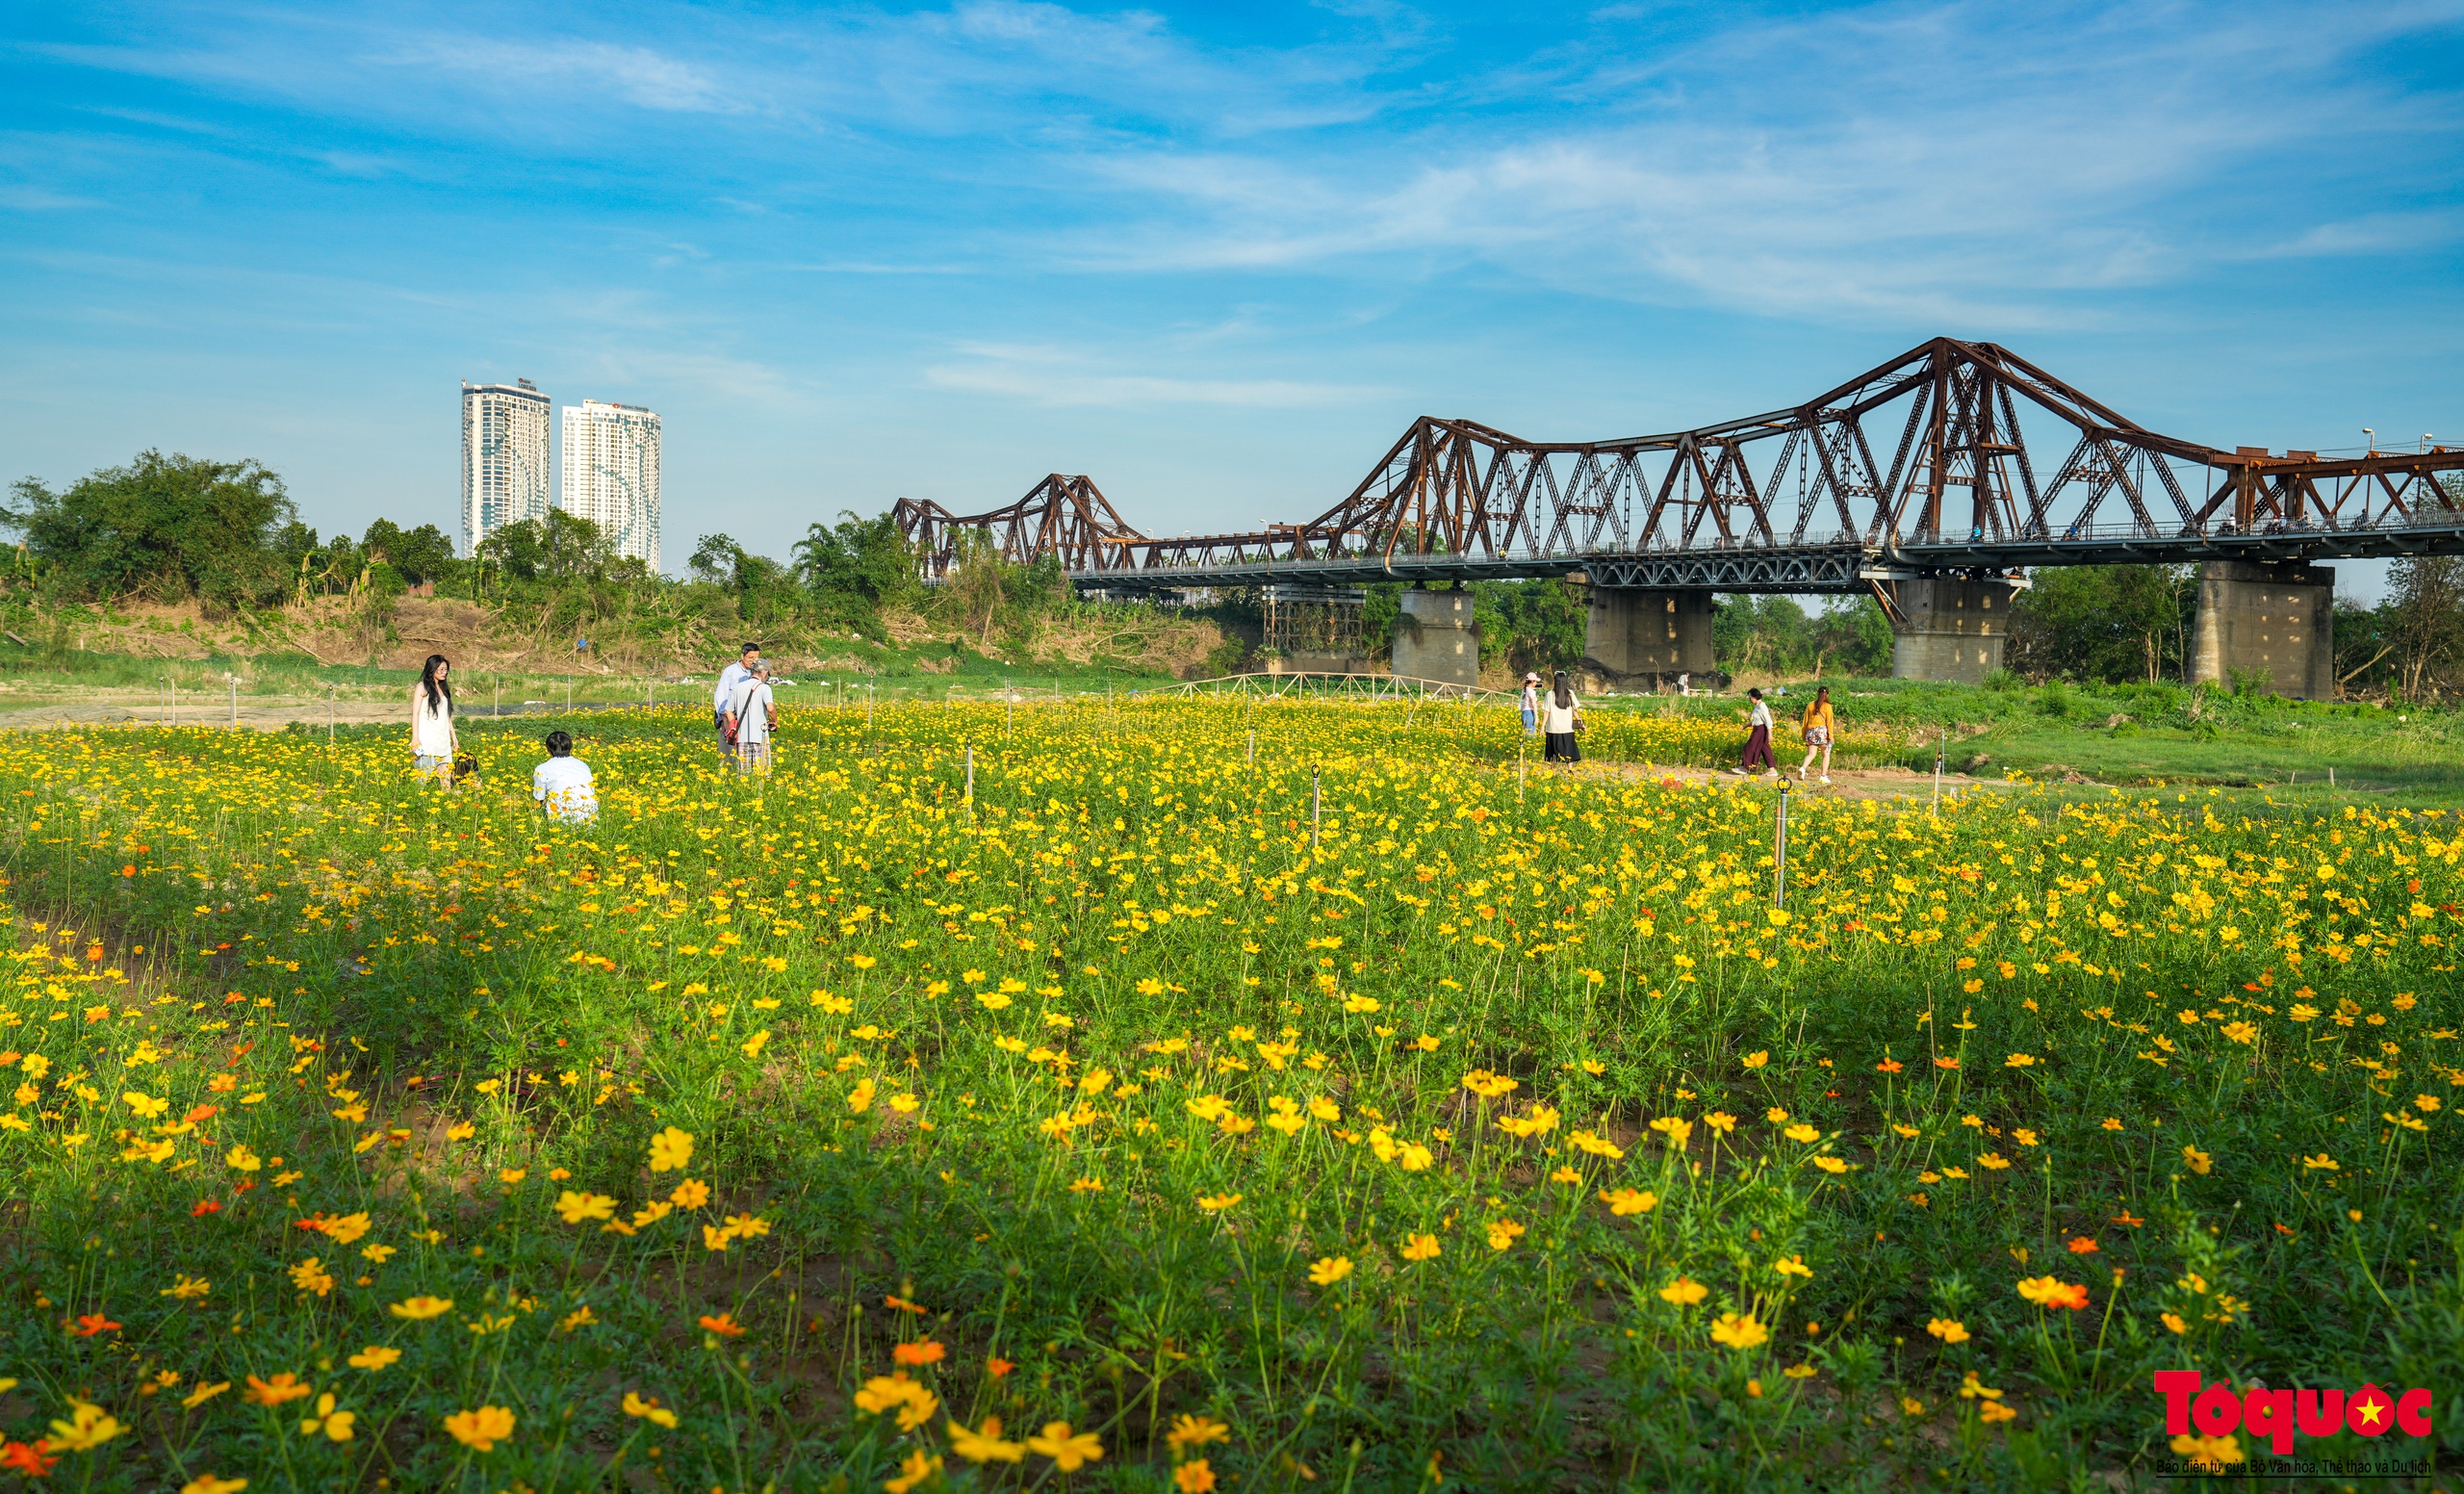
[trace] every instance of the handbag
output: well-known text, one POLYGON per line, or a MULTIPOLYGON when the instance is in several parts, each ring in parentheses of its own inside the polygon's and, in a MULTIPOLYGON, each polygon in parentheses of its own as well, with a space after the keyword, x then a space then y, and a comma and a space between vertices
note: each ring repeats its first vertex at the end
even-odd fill
POLYGON ((464 753, 454 756, 452 773, 455 782, 459 783, 475 775, 477 771, 477 763, 475 754, 464 753))

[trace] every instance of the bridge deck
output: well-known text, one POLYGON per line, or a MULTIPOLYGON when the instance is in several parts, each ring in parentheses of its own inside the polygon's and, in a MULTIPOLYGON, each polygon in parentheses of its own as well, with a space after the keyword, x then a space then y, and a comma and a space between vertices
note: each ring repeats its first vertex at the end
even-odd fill
POLYGON ((2328 529, 2271 526, 2256 532, 2171 535, 2109 530, 2045 537, 1886 545, 1837 541, 1804 545, 1738 544, 1715 547, 1486 556, 1441 554, 1350 555, 1070 572, 1078 589, 1130 592, 1296 583, 1356 585, 1394 581, 1426 583, 1583 576, 1596 585, 1672 590, 1857 594, 1870 581, 1946 574, 2006 574, 2018 568, 2093 564, 2175 564, 2220 560, 2330 560, 2464 554, 2464 521, 2440 515, 2427 522, 2328 529))

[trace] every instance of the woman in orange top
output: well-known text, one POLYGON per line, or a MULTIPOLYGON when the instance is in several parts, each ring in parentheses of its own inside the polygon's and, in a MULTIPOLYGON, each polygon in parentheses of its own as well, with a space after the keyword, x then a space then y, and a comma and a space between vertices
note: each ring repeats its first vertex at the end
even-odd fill
POLYGON ((1828 686, 1820 686, 1814 700, 1805 708, 1801 721, 1801 730, 1806 750, 1805 760, 1800 768, 1800 781, 1806 778, 1817 750, 1823 759, 1821 783, 1828 786, 1835 722, 1833 708, 1830 703, 1828 686))

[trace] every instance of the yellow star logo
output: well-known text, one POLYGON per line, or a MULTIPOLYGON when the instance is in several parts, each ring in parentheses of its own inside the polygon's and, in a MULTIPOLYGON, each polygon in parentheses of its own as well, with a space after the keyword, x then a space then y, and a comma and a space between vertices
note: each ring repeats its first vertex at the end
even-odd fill
POLYGON ((2364 1424, 2371 1427, 2378 1426, 2381 1415, 2386 1408, 2385 1403, 2364 1398, 2358 1404, 2357 1408, 2361 1414, 2364 1424))

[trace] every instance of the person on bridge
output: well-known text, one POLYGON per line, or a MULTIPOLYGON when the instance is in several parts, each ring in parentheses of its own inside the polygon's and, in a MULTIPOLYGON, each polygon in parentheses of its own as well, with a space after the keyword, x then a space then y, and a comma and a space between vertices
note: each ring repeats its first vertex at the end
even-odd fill
POLYGON ((1520 700, 1521 720, 1527 737, 1537 734, 1539 705, 1541 686, 1540 677, 1535 672, 1527 672, 1524 678, 1520 700))
POLYGON ((1821 784, 1828 786, 1835 721, 1827 685, 1818 687, 1816 698, 1805 708, 1801 720, 1801 729, 1805 749, 1805 761, 1801 764, 1799 777, 1801 782, 1807 777, 1817 750, 1823 759, 1821 784))
POLYGON ((1748 695, 1753 703, 1749 719, 1749 735, 1744 749, 1741 770, 1751 776, 1758 763, 1769 775, 1776 776, 1777 772, 1771 743, 1774 718, 1759 687, 1749 688, 1748 695))
POLYGON ((1566 672, 1559 670, 1553 674, 1553 687, 1542 701, 1541 721, 1545 741, 1545 760, 1552 762, 1580 762, 1578 734, 1582 729, 1579 700, 1571 689, 1566 672))

